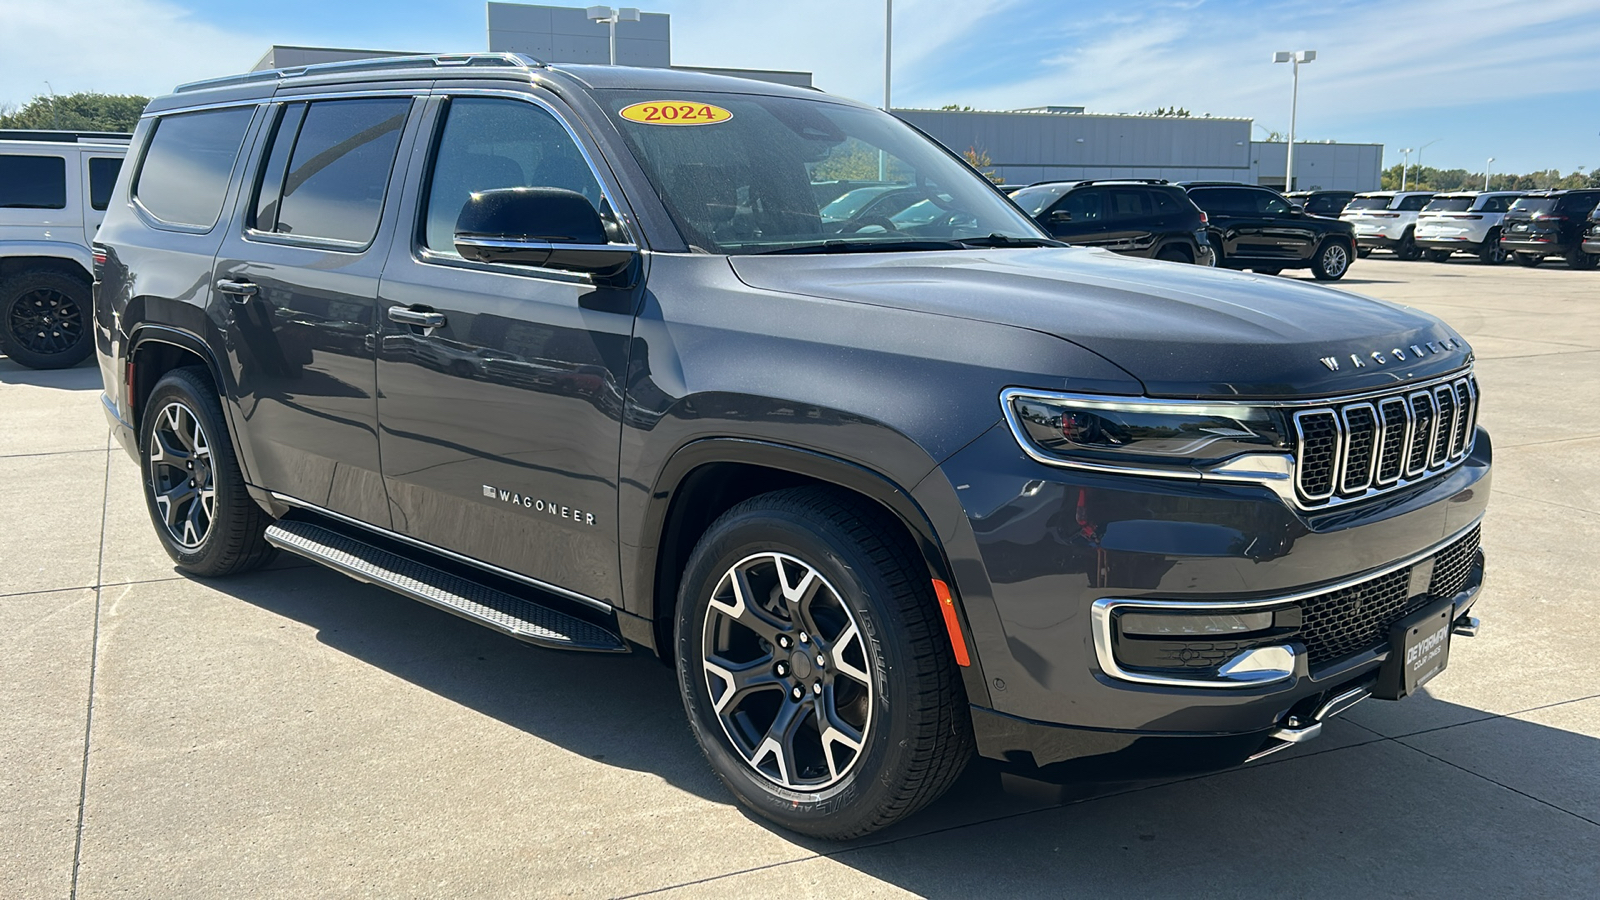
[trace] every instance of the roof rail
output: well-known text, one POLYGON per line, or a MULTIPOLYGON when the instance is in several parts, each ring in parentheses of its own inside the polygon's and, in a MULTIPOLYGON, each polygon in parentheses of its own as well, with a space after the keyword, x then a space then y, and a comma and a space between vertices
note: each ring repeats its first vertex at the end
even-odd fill
POLYGON ((128 143, 131 139, 132 134, 124 132, 107 132, 60 130, 44 130, 0 129, 0 140, 12 140, 67 143, 128 143))
POLYGON ((1162 185, 1171 183, 1166 179, 1134 178, 1102 178, 1100 179, 1053 179, 1035 182, 1028 185, 1028 187, 1053 184, 1071 184, 1080 185, 1129 183, 1142 184, 1158 184, 1162 185))
POLYGON ((375 72, 390 70, 451 67, 496 67, 529 69, 546 67, 545 63, 525 54, 513 53, 460 53, 378 57, 316 64, 232 75, 183 84, 174 89, 174 94, 265 81, 331 74, 375 72))

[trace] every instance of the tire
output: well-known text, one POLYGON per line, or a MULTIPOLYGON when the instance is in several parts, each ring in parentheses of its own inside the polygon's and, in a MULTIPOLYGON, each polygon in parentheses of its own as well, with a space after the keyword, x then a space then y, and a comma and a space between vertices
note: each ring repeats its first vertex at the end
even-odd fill
POLYGON ((34 369, 54 369, 71 367, 85 359, 93 351, 91 291, 82 279, 61 271, 35 270, 14 275, 0 282, 0 348, 16 363, 34 369))
POLYGON ((1538 267, 1543 261, 1543 256, 1539 255, 1520 252, 1515 252, 1514 257, 1517 263, 1525 267, 1538 267))
POLYGON ((798 488, 761 495, 730 509, 707 530, 689 560, 679 592, 676 631, 679 683, 690 725, 714 771, 745 808, 789 830, 833 841, 858 837, 899 821, 945 793, 972 756, 973 737, 965 694, 924 564, 900 526, 869 501, 830 488, 798 488), (742 574, 750 598, 768 597, 758 606, 733 591, 735 573, 742 574), (773 740, 773 729, 791 721, 783 744, 773 740), (817 724, 824 716, 831 722, 826 732, 817 724))
POLYGON ((1194 260, 1193 256, 1185 247, 1175 244, 1169 244, 1161 249, 1154 258, 1163 261, 1192 264, 1194 260))
POLYGON ((1479 262, 1486 265, 1499 265, 1505 261, 1507 254, 1499 242, 1499 232, 1495 230, 1490 232, 1478 254, 1479 262))
POLYGON ((1272 266, 1262 266, 1260 267, 1252 266, 1251 271, 1256 274, 1271 276, 1278 276, 1281 272, 1283 268, 1272 266))
POLYGON ((1421 256, 1421 250, 1414 244, 1414 231, 1408 228, 1393 251, 1398 259, 1406 261, 1415 261, 1421 256))
POLYGON ((276 552, 263 537, 272 520, 247 493, 213 384, 200 369, 182 368, 166 373, 154 387, 140 417, 139 446, 147 508, 161 544, 180 570, 197 576, 214 577, 243 573, 267 563, 276 552), (211 492, 209 514, 205 504, 207 483, 211 492), (185 486, 185 473, 192 477, 185 486))
POLYGON ((1424 252, 1424 257, 1431 262, 1441 263, 1449 260, 1452 255, 1452 251, 1439 249, 1429 249, 1424 252))
POLYGON ((1576 248, 1565 254, 1565 260, 1569 268, 1577 270, 1593 270, 1600 262, 1600 254, 1592 254, 1585 252, 1580 248, 1576 248))
POLYGON ((1373 251, 1371 247, 1358 247, 1356 252, 1357 258, 1364 259, 1369 258, 1373 251))
POLYGON ((1334 281, 1341 279, 1348 272, 1350 264, 1350 255, 1348 246, 1339 240, 1327 240, 1318 250, 1312 261, 1312 273, 1317 280, 1334 281))

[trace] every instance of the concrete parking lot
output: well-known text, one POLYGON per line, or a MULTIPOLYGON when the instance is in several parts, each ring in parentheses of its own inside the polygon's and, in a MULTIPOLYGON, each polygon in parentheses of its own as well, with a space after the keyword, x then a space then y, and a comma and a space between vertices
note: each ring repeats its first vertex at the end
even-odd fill
POLYGON ((246 577, 205 583, 178 575, 158 546, 146 516, 135 465, 111 444, 98 405, 99 371, 32 372, 0 358, 0 898, 251 897, 763 896, 836 898, 868 896, 1593 896, 1600 879, 1600 669, 1593 664, 1600 560, 1600 272, 1397 261, 1382 253, 1358 262, 1341 288, 1406 303, 1445 317, 1473 343, 1498 466, 1483 538, 1492 568, 1479 638, 1455 642, 1448 671, 1412 701, 1363 703, 1309 744, 1231 773, 1161 783, 1047 787, 976 764, 948 796, 909 822, 850 847, 794 838, 742 814, 710 773, 685 726, 671 670, 640 655, 616 660, 536 650, 403 598, 291 560, 246 577))

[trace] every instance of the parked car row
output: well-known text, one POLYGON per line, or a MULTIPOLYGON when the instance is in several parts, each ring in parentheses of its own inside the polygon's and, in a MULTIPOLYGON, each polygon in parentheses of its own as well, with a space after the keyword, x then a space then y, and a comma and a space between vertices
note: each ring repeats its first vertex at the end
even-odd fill
POLYGON ((1376 249, 1388 250, 1404 260, 1424 258, 1441 263, 1460 251, 1475 255, 1484 264, 1498 264, 1510 256, 1523 266, 1537 266, 1547 258, 1561 258, 1573 269, 1594 269, 1600 260, 1600 189, 1520 192, 1465 192, 1385 191, 1357 194, 1339 216, 1354 227, 1359 256, 1365 257, 1376 249))

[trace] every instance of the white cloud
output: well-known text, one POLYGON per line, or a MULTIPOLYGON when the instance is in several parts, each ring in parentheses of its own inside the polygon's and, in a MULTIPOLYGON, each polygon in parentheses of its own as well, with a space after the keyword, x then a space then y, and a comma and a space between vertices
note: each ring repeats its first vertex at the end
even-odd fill
POLYGON ((205 23, 181 8, 163 0, 49 0, 0 0, 0 103, 19 105, 46 91, 46 81, 57 94, 85 91, 155 95, 167 93, 179 83, 250 69, 271 42, 269 38, 227 31, 205 23))

